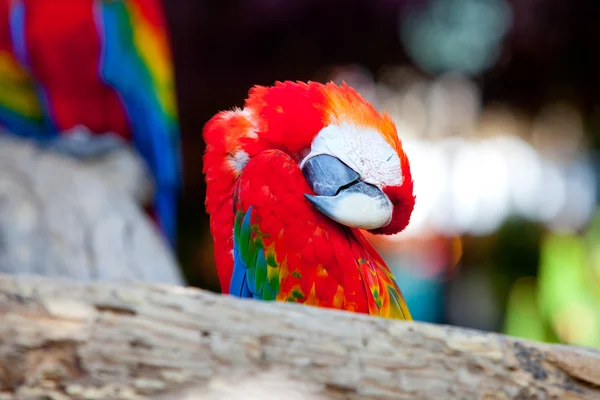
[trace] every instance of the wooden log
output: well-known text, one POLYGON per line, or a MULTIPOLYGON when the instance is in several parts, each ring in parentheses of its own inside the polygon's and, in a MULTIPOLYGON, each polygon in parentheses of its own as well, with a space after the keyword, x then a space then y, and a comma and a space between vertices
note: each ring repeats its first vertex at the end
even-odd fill
POLYGON ((128 149, 122 149, 101 158, 84 161, 69 158, 37 147, 33 142, 4 135, 0 131, 0 272, 14 274, 34 274, 75 279, 83 282, 100 280, 113 281, 135 280, 164 283, 181 284, 183 280, 175 259, 161 235, 142 211, 142 206, 150 201, 153 195, 152 183, 141 159, 128 149))
POLYGON ((190 288, 162 285, 114 283, 82 283, 39 277, 0 276, 0 399, 386 399, 600 399, 600 351, 581 347, 536 343, 500 335, 446 326, 387 320, 345 312, 299 305, 242 300, 190 288))

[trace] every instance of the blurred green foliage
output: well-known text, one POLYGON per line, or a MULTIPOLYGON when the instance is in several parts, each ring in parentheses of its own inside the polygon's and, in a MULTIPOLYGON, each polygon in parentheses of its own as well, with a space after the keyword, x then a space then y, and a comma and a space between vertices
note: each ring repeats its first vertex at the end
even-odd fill
POLYGON ((539 271, 537 279, 533 277, 521 278, 514 283, 510 291, 505 319, 504 333, 529 339, 550 342, 561 342, 596 347, 600 347, 600 212, 597 211, 588 229, 581 233, 547 233, 541 244, 539 271))

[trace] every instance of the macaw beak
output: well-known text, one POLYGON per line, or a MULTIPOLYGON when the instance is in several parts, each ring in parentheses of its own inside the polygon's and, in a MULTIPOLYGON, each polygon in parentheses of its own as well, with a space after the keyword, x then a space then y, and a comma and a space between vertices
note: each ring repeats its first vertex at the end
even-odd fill
POLYGON ((380 228, 389 224, 392 218, 392 205, 386 194, 375 186, 360 180, 360 175, 337 158, 326 154, 322 154, 311 157, 302 164, 303 173, 310 187, 315 192, 316 196, 305 194, 306 198, 322 213, 333 220, 348 227, 370 230, 380 228))

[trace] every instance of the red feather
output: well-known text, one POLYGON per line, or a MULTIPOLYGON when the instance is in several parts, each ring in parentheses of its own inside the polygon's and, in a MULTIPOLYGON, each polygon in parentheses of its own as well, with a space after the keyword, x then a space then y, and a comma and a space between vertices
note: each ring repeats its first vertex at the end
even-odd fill
POLYGON ((102 81, 98 71, 101 53, 101 45, 94 15, 94 0, 25 0, 26 4, 36 5, 27 8, 25 16, 26 38, 32 73, 44 88, 52 117, 58 131, 68 130, 77 125, 87 126, 94 133, 114 132, 129 141, 130 137, 127 117, 116 92, 102 81))

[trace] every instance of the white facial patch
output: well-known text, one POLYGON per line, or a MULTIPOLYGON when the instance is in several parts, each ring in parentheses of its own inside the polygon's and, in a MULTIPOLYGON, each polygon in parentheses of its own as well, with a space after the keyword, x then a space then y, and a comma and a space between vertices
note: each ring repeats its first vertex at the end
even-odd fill
POLYGON ((336 157, 358 173, 363 181, 381 188, 385 186, 396 186, 402 184, 402 172, 398 154, 381 135, 378 131, 372 128, 362 127, 347 123, 329 125, 321 130, 312 143, 310 152, 300 163, 301 168, 307 159, 320 154, 326 154, 336 157))

